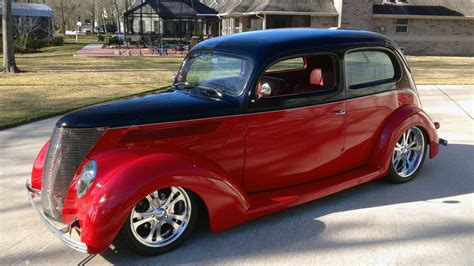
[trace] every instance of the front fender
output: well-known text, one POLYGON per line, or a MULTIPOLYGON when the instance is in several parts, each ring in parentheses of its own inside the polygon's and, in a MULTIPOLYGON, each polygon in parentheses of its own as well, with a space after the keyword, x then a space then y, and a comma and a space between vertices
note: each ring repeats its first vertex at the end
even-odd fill
POLYGON ((82 199, 78 199, 76 190, 78 175, 73 180, 65 204, 63 219, 67 222, 79 218, 82 231, 81 240, 88 245, 89 249, 94 253, 104 250, 114 239, 134 206, 147 195, 158 189, 173 186, 181 186, 194 192, 202 199, 208 211, 211 229, 215 232, 231 227, 245 221, 244 213, 249 208, 247 199, 237 186, 231 183, 226 173, 214 162, 175 150, 137 148, 117 150, 89 158, 96 160, 98 167, 98 174, 92 187, 82 199))
POLYGON ((430 145, 430 159, 434 158, 439 153, 439 140, 436 128, 430 117, 419 107, 411 105, 406 105, 396 110, 388 119, 379 137, 379 139, 371 155, 371 158, 369 162, 370 166, 375 169, 379 169, 382 173, 387 174, 389 170, 393 148, 401 135, 410 128, 415 126, 421 128, 425 134, 430 145))

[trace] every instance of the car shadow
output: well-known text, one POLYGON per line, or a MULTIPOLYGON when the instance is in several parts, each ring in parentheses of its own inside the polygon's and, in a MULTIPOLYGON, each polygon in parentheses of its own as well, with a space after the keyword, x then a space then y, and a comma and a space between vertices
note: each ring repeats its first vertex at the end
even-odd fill
MULTIPOLYGON (((474 229, 471 223, 441 223, 429 226, 418 225, 416 230, 402 235, 395 239, 372 239, 354 240, 339 236, 337 241, 322 233, 330 226, 332 232, 344 232, 348 230, 363 230, 368 222, 356 217, 328 224, 327 220, 334 221, 327 217, 350 211, 360 210, 406 203, 423 202, 429 204, 437 204, 436 208, 453 208, 462 203, 457 199, 448 199, 451 197, 473 193, 474 187, 473 166, 474 146, 468 145, 452 144, 446 148, 442 147, 440 154, 435 160, 427 160, 421 173, 414 181, 404 184, 396 185, 380 180, 369 183, 262 218, 244 224, 218 234, 213 234, 205 227, 200 227, 194 235, 176 250, 158 257, 141 257, 122 247, 116 247, 100 254, 104 259, 114 264, 145 263, 170 263, 175 264, 221 262, 229 259, 246 258, 257 256, 269 256, 273 254, 310 251, 316 252, 354 246, 377 245, 395 241, 399 242, 433 238, 449 235, 472 234, 474 229)), ((404 217, 396 217, 397 220, 403 221, 404 217)))

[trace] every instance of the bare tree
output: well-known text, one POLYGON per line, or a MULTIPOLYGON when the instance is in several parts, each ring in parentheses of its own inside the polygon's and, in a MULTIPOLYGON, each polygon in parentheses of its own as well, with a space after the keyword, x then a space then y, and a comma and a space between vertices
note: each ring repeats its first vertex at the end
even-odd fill
POLYGON ((80 1, 70 0, 53 0, 55 1, 51 1, 51 5, 57 14, 56 16, 59 18, 60 29, 62 34, 64 34, 66 30, 66 26, 71 22, 72 17, 71 15, 80 7, 81 3, 80 1))
POLYGON ((119 5, 117 0, 113 0, 114 8, 115 8, 114 13, 115 22, 116 22, 118 28, 118 32, 121 32, 120 19, 121 14, 123 13, 123 9, 119 8, 119 5))
POLYGON ((108 14, 106 6, 108 6, 106 2, 105 4, 104 1, 99 1, 98 10, 99 8, 100 19, 100 23, 102 23, 103 27, 103 29, 106 35, 108 34, 107 28, 106 25, 106 20, 108 16, 108 14))
POLYGON ((97 9, 96 0, 88 0, 86 3, 85 7, 87 10, 87 14, 91 17, 92 25, 92 32, 96 31, 95 30, 95 26, 97 14, 97 9))
POLYGON ((20 48, 24 50, 27 48, 28 39, 29 39, 33 32, 37 31, 41 26, 40 18, 36 17, 19 17, 15 19, 17 32, 17 42, 20 48))
POLYGON ((103 6, 104 11, 110 19, 116 23, 118 32, 122 32, 124 30, 121 26, 121 20, 122 16, 127 9, 132 6, 135 2, 134 0, 102 0, 101 2, 102 8, 103 6))
POLYGON ((3 0, 2 24, 3 42, 3 64, 4 72, 9 73, 16 73, 20 72, 16 65, 15 59, 13 39, 13 18, 11 13, 12 9, 11 0, 3 0))

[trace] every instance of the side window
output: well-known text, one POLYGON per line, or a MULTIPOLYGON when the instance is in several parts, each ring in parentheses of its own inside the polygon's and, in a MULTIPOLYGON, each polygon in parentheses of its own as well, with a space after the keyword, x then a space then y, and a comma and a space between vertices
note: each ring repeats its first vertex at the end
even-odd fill
POLYGON ((337 60, 333 55, 325 54, 311 56, 297 57, 277 62, 268 68, 261 78, 256 89, 258 98, 274 97, 300 94, 318 92, 324 93, 330 91, 336 90, 337 84, 337 60))
POLYGON ((370 83, 389 81, 396 78, 396 71, 392 60, 387 53, 380 51, 355 51, 347 54, 345 58, 345 66, 346 80, 349 86, 358 86, 370 83))

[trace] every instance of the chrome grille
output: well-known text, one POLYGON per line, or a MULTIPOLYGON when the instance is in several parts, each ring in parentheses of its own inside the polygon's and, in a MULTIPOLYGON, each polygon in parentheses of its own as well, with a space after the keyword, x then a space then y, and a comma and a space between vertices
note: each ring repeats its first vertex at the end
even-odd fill
POLYGON ((79 166, 104 132, 105 128, 68 128, 56 127, 53 133, 47 155, 43 172, 41 201, 43 210, 45 214, 54 219, 60 221, 63 207, 63 203, 71 182, 79 166))

